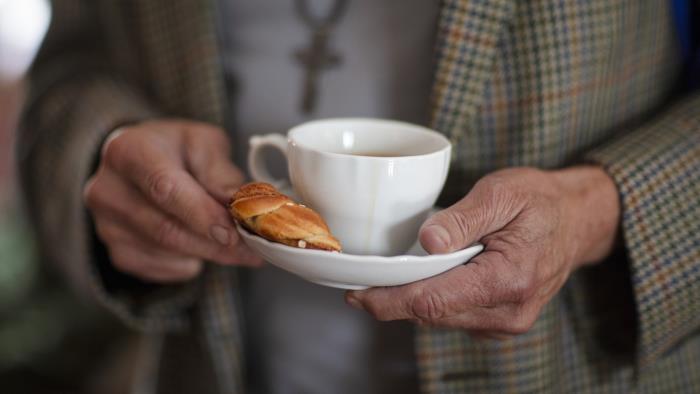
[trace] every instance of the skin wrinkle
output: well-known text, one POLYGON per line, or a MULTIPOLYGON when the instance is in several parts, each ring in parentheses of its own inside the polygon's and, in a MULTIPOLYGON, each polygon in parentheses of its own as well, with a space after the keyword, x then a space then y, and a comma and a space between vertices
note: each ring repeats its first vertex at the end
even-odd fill
MULTIPOLYGON (((494 297, 498 284, 493 278, 482 277, 483 274, 469 276, 465 274, 465 282, 462 288, 462 293, 458 295, 458 298, 466 297, 471 301, 468 305, 488 309, 497 307, 497 301, 494 297)), ((475 261, 473 267, 466 266, 463 268, 465 271, 470 269, 474 270, 483 269, 487 269, 479 261, 475 261)), ((469 308, 458 309, 458 312, 463 312, 469 308)), ((464 307, 467 306, 467 304, 461 303, 457 305, 464 307)))
MULTIPOLYGON (((514 253, 516 259, 522 259, 523 255, 521 251, 523 248, 517 245, 517 243, 509 241, 506 236, 511 234, 507 230, 506 232, 495 234, 484 240, 489 255, 493 255, 495 253, 500 255, 502 260, 509 262, 509 264, 518 273, 509 282, 515 280, 522 280, 523 276, 522 265, 517 263, 516 260, 511 257, 514 253)), ((522 284, 516 287, 518 287, 527 294, 519 294, 517 298, 522 298, 530 295, 528 289, 522 289, 526 286, 522 284)), ((519 301, 516 299, 508 299, 507 297, 501 300, 507 302, 512 302, 519 301)), ((529 285, 534 282, 529 274, 526 284, 529 285)), ((484 259, 489 258, 485 256, 484 259)))
POLYGON ((172 170, 163 168, 154 171, 146 176, 145 184, 147 185, 148 191, 148 197, 157 205, 168 205, 174 201, 178 193, 177 187, 178 188, 171 178, 170 174, 172 170))
MULTIPOLYGON (((472 243, 478 240, 473 238, 473 234, 487 233, 487 235, 501 228, 507 227, 511 223, 516 220, 523 209, 523 203, 518 201, 525 201, 519 198, 519 194, 517 189, 511 190, 511 194, 508 193, 508 186, 503 185, 505 183, 500 177, 499 171, 493 174, 493 179, 489 178, 485 178, 476 183, 474 190, 480 190, 487 188, 493 192, 487 196, 477 195, 473 197, 475 206, 482 209, 471 209, 466 199, 457 203, 458 207, 464 209, 458 209, 454 215, 448 215, 446 220, 451 221, 457 225, 458 233, 472 238, 466 239, 464 243, 472 243), (506 216, 505 223, 500 223, 503 219, 498 216, 504 212, 512 212, 506 216), (500 212, 486 208, 493 205, 502 207, 500 212), (484 223, 495 225, 495 229, 481 228, 484 223), (468 215, 462 214, 467 210, 471 213, 468 215)), ((455 249, 454 245, 448 245, 448 249, 451 251, 455 249)))
POLYGON ((531 169, 516 169, 502 170, 479 181, 465 198, 427 221, 425 227, 442 224, 452 235, 452 248, 464 247, 473 239, 480 239, 486 248, 468 264, 426 280, 394 288, 372 289, 347 293, 381 320, 407 319, 420 321, 422 325, 463 329, 476 335, 502 338, 527 332, 535 323, 543 307, 563 286, 571 272, 590 259, 601 259, 611 251, 603 246, 595 258, 579 253, 604 238, 608 241, 615 238, 619 211, 615 186, 602 169, 590 165, 557 171, 543 171, 531 169), (590 233, 590 223, 595 223, 597 232, 590 233), (391 308, 398 303, 405 306, 397 310, 391 308), (601 205, 599 198, 603 199, 603 209, 594 209, 601 205))
POLYGON ((116 269, 148 281, 161 282, 187 281, 199 275, 203 261, 227 265, 235 264, 257 266, 263 261, 240 243, 228 214, 221 202, 224 189, 243 177, 229 162, 224 132, 215 127, 193 122, 160 120, 137 124, 120 129, 111 134, 101 151, 102 155, 98 170, 85 185, 83 197, 93 216, 98 235, 104 243, 116 269), (216 238, 229 242, 213 240, 212 232, 217 226, 227 233, 216 238))
MULTIPOLYGON (((108 239, 118 241, 134 238, 134 234, 164 245, 170 245, 176 247, 181 247, 188 242, 180 239, 171 242, 159 241, 159 235, 165 230, 159 230, 151 231, 151 229, 140 226, 137 217, 140 215, 134 215, 132 207, 142 206, 146 205, 153 208, 149 202, 142 198, 137 194, 133 194, 120 195, 118 191, 123 187, 117 184, 110 183, 101 189, 104 190, 112 190, 111 194, 103 193, 98 194, 101 198, 95 197, 103 204, 94 204, 92 208, 99 207, 105 214, 109 220, 118 224, 118 226, 106 226, 98 225, 97 230, 101 239, 108 239), (128 233, 121 229, 127 227, 132 227, 137 230, 128 233), (112 233, 100 233, 106 230, 112 233)), ((168 216, 162 216, 160 224, 155 225, 154 228, 162 228, 170 225, 177 226, 181 237, 185 236, 185 230, 181 228, 181 224, 168 216)), ((222 258, 230 259, 228 256, 227 248, 222 245, 218 245, 214 253, 222 258)), ((100 219, 96 219, 100 225, 103 221, 100 219)), ((129 189, 133 192, 133 188, 129 189)))
POLYGON ((173 220, 169 218, 165 217, 161 221, 158 225, 154 237, 155 242, 168 248, 174 247, 180 243, 180 235, 179 225, 173 220))
POLYGON ((447 312, 447 303, 443 298, 443 296, 439 293, 427 291, 423 291, 414 296, 410 301, 411 309, 410 313, 422 320, 429 321, 436 321, 442 319, 447 312))
POLYGON ((179 222, 190 225, 194 231, 209 238, 209 225, 218 224, 231 230, 233 227, 229 220, 225 220, 227 216, 226 210, 204 191, 200 189, 193 193, 193 188, 199 187, 196 181, 188 174, 181 170, 156 170, 147 179, 145 187, 149 196, 155 203, 156 207, 163 208, 169 215, 175 215, 179 222), (159 181, 174 185, 167 194, 156 196, 158 185, 159 181))

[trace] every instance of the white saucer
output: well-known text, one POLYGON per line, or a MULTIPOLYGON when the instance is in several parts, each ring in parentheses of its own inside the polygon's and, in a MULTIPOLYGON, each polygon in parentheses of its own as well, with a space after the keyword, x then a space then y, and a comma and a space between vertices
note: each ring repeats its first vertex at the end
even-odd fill
POLYGON ((437 275, 465 263, 484 249, 480 243, 449 254, 428 255, 418 242, 404 255, 391 257, 349 254, 297 248, 269 241, 246 230, 237 224, 237 229, 246 244, 273 265, 297 275, 311 282, 326 286, 343 289, 360 290, 372 287, 402 285, 437 275))

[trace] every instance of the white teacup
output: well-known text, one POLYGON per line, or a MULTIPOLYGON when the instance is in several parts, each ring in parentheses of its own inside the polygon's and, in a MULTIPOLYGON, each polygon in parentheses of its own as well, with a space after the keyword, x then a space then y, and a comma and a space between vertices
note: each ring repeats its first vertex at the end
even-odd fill
POLYGON ((402 122, 376 119, 349 118, 312 121, 292 128, 286 137, 280 134, 251 137, 248 163, 252 177, 257 181, 269 182, 279 188, 287 187, 286 180, 273 179, 266 167, 262 148, 271 146, 280 150, 286 156, 293 189, 302 202, 314 209, 326 220, 332 232, 342 243, 343 251, 352 254, 369 254, 387 256, 405 253, 416 240, 419 227, 426 218, 444 185, 450 164, 451 143, 442 135, 425 127, 402 122))

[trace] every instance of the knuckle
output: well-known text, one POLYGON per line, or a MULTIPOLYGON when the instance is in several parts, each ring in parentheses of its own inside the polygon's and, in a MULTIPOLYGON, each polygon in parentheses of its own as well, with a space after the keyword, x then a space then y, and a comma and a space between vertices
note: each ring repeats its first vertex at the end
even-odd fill
POLYGON ((478 189, 482 192, 481 196, 487 205, 493 208, 484 213, 490 220, 494 220, 496 216, 501 216, 503 215, 511 217, 517 212, 520 205, 519 201, 524 201, 525 197, 522 192, 520 187, 515 184, 511 178, 497 173, 481 179, 477 184, 479 187, 478 189))
POLYGON ((109 190, 99 176, 94 176, 88 180, 88 181, 83 188, 82 193, 82 199, 85 206, 94 214, 107 209, 111 209, 113 210, 119 208, 119 204, 117 204, 111 199, 109 190))
POLYGON ((533 281, 531 275, 519 274, 514 276, 508 281, 505 297, 506 301, 518 304, 522 304, 529 300, 533 295, 535 290, 533 285, 533 281))
POLYGON ((489 176, 487 176, 478 181, 479 186, 483 187, 489 191, 491 195, 498 196, 502 196, 510 192, 511 186, 510 188, 507 178, 496 173, 489 176))
POLYGON ((487 308, 494 308, 498 304, 495 293, 491 288, 483 286, 476 286, 472 294, 472 302, 476 305, 480 307, 487 308))
POLYGON ((494 280, 486 279, 475 279, 477 278, 465 281, 463 290, 465 294, 463 295, 468 298, 471 304, 484 308, 491 308, 497 305, 499 300, 498 287, 494 280))
POLYGON ((447 308, 445 298, 435 292, 429 291, 424 291, 414 298, 411 304, 411 311, 414 316, 420 320, 425 321, 434 321, 443 318, 446 314, 447 308))
POLYGON ((536 319, 534 315, 528 313, 524 313, 520 312, 520 313, 515 314, 515 316, 507 321, 506 326, 504 331, 508 334, 513 335, 520 335, 525 333, 529 331, 535 323, 536 319))
POLYGON ((154 237, 156 242, 161 245, 168 247, 172 247, 178 245, 180 241, 180 228, 178 224, 174 220, 169 218, 164 218, 157 227, 154 237))
POLYGON ((147 183, 150 195, 156 204, 167 204, 173 201, 177 193, 175 181, 169 171, 165 170, 160 170, 152 173, 147 179, 147 183))
POLYGON ((448 228, 455 229, 460 234, 467 236, 475 233, 476 228, 475 218, 471 216, 460 210, 455 210, 450 214, 446 214, 443 216, 438 218, 438 221, 441 221, 447 224, 448 228))
POLYGON ((83 192, 82 195, 83 201, 88 208, 94 209, 98 202, 99 195, 97 191, 98 186, 97 183, 98 183, 97 178, 93 176, 88 180, 83 188, 83 192))
POLYGON ((103 241, 108 244, 115 242, 119 239, 119 234, 115 226, 110 223, 99 223, 95 226, 95 230, 99 238, 103 241))

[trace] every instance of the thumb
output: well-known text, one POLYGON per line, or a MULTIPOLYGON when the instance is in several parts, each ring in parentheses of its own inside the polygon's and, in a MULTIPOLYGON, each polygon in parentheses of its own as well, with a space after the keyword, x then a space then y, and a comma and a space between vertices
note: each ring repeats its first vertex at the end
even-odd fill
POLYGON ((501 229, 517 216, 519 209, 516 205, 507 203, 502 191, 498 193, 499 197, 487 188, 480 187, 478 183, 473 190, 465 197, 454 205, 435 214, 424 223, 419 232, 419 240, 426 251, 432 254, 450 253, 470 246, 485 236, 501 229))
POLYGON ((189 169, 194 178, 201 184, 203 188, 219 202, 226 205, 234 193, 244 181, 244 174, 231 162, 229 142, 221 130, 212 127, 208 132, 200 132, 196 138, 189 138, 186 145, 186 158, 189 169))

